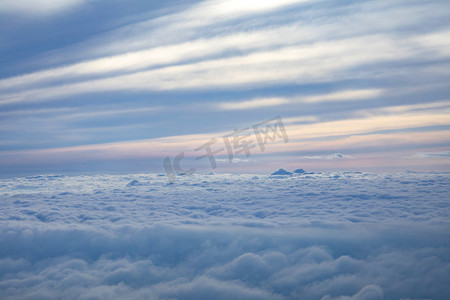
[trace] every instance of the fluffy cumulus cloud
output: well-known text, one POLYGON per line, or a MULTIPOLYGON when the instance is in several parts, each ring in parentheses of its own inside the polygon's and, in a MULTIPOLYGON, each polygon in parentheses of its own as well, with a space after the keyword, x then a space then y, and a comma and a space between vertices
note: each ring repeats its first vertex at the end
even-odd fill
POLYGON ((308 231, 314 236, 306 236, 298 229, 291 233, 266 230, 245 229, 225 230, 161 227, 95 229, 60 226, 59 230, 45 225, 38 229, 24 228, 2 226, 2 249, 0 290, 3 299, 88 299, 126 298, 131 299, 304 299, 382 299, 419 298, 444 299, 449 292, 448 283, 450 268, 447 248, 414 245, 416 240, 427 238, 420 235, 406 239, 402 247, 386 238, 379 236, 380 245, 365 249, 359 235, 351 236, 352 231, 329 232, 323 229, 308 231), (342 242, 331 241, 329 236, 333 233, 343 235, 342 242))
POLYGON ((308 172, 286 176, 246 175, 195 175, 177 178, 176 184, 170 184, 164 176, 146 174, 126 176, 38 176, 1 180, 2 211, 0 217, 0 294, 2 299, 286 299, 443 299, 449 294, 450 260, 448 194, 448 173, 411 173, 378 175, 363 173, 334 173, 312 174, 308 172))

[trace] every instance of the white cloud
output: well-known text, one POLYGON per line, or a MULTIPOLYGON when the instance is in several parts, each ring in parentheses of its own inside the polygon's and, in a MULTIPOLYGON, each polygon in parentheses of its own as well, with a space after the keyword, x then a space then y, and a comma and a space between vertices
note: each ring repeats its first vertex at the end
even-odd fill
MULTIPOLYGON (((0 89, 11 92, 3 92, 0 99, 3 103, 12 103, 25 98, 50 98, 93 91, 126 90, 148 90, 197 89, 265 84, 321 82, 338 78, 351 78, 363 76, 355 68, 373 63, 422 57, 425 53, 437 54, 449 52, 445 41, 446 32, 417 34, 407 39, 399 40, 388 35, 362 33, 345 35, 336 31, 337 25, 346 28, 346 24, 324 24, 320 27, 301 23, 289 23, 288 25, 265 28, 256 31, 240 30, 210 38, 203 38, 193 35, 187 40, 179 39, 168 45, 152 45, 139 51, 133 51, 131 47, 125 47, 119 55, 108 56, 93 60, 86 60, 80 63, 0 80, 0 89), (243 51, 241 55, 215 60, 211 58, 231 50, 243 51), (66 85, 47 89, 46 84, 52 84, 55 80, 59 82, 64 81, 66 85), (133 73, 123 77, 114 77, 121 73, 133 73), (147 68, 155 68, 151 71, 134 73, 147 68), (106 79, 94 79, 105 74, 110 77, 106 79), (351 75, 345 72, 353 67, 351 75), (175 70, 176 74, 170 74, 170 70, 175 70), (131 80, 135 83, 123 84, 131 80), (174 63, 175 67, 166 68, 174 63), (62 88, 65 92, 57 92, 62 88), (90 80, 85 81, 88 75, 90 80)), ((181 29, 186 26, 185 19, 199 20, 199 16, 214 23, 220 21, 220 17, 231 18, 281 8, 306 1, 269 1, 256 5, 252 2, 237 5, 237 1, 221 1, 205 2, 179 13, 163 17, 157 22, 164 33, 177 19, 181 29)), ((311 97, 304 101, 329 101, 311 97)), ((120 38, 120 43, 125 46, 133 44, 120 38)), ((359 95, 347 95, 348 99, 354 99, 359 95)), ((141 41, 146 39, 138 35, 136 38, 141 41)), ((155 31, 154 23, 150 28, 155 31)), ((363 17, 357 13, 358 19, 363 17)), ((151 33, 146 31, 145 37, 151 33)), ((129 36, 129 30, 125 30, 129 36)), ((342 97, 346 95, 334 95, 342 97)))
POLYGON ((450 57, 450 42, 448 38, 450 35, 450 31, 448 30, 443 31, 439 31, 411 38, 412 42, 417 44, 426 51, 432 52, 435 57, 450 57))
POLYGON ((82 80, 84 76, 89 76, 102 75, 110 73, 129 72, 144 70, 151 67, 160 67, 171 64, 179 64, 194 59, 200 59, 205 60, 211 55, 217 55, 230 50, 249 51, 260 51, 268 48, 286 45, 290 45, 301 42, 305 42, 308 33, 300 27, 291 25, 274 29, 262 30, 250 32, 242 32, 225 35, 207 39, 200 39, 192 40, 187 42, 158 47, 137 51, 128 52, 124 54, 100 58, 71 65, 46 70, 0 80, 0 89, 8 90, 17 88, 50 83, 55 80, 82 80))
MULTIPOLYGON (((389 105, 379 97, 385 95, 394 101, 397 95, 400 103, 412 103, 418 101, 412 91, 424 93, 423 85, 439 76, 441 86, 428 87, 431 94, 420 101, 427 102, 447 98, 442 95, 449 69, 445 62, 435 62, 449 56, 445 24, 437 28, 428 20, 441 20, 446 5, 442 0, 431 4, 417 3, 407 6, 387 1, 354 3, 340 6, 337 14, 327 4, 305 1, 246 1, 201 1, 178 13, 161 14, 186 7, 185 3, 151 15, 157 18, 137 23, 133 16, 126 20, 128 25, 113 31, 96 35, 91 41, 51 52, 51 57, 37 56, 45 63, 50 61, 54 68, 0 80, 0 105, 5 108, 0 114, 0 131, 11 141, 2 141, 1 145, 21 145, 43 147, 42 141, 55 140, 47 145, 67 145, 68 139, 73 138, 73 144, 95 141, 95 133, 116 129, 121 132, 142 126, 137 101, 142 101, 141 95, 145 93, 170 95, 166 105, 176 113, 194 110, 195 105, 186 102, 170 101, 182 93, 234 93, 239 90, 256 91, 251 98, 236 97, 231 103, 209 98, 206 113, 219 114, 216 110, 228 111, 260 109, 286 111, 286 103, 291 108, 289 121, 306 125, 288 128, 296 140, 284 148, 293 151, 300 149, 317 149, 314 145, 330 146, 333 150, 324 153, 343 152, 351 146, 361 148, 366 143, 375 147, 390 144, 405 147, 409 145, 423 146, 425 141, 438 143, 444 132, 433 132, 429 135, 416 133, 410 135, 386 133, 374 134, 376 130, 405 130, 409 126, 446 126, 447 105, 432 107, 427 104, 413 109, 423 111, 406 117, 407 107, 385 107, 385 110, 361 112, 355 120, 351 103, 334 103, 341 110, 335 115, 319 112, 319 106, 311 103, 373 99, 369 105, 389 105), (99 97, 92 96, 93 101, 107 101, 101 93, 116 92, 118 107, 104 108, 85 113, 75 107, 84 100, 83 95, 97 92, 99 97), (108 122, 115 122, 121 112, 138 117, 128 119, 139 124, 109 126, 108 122), (100 115, 89 135, 86 128, 74 128, 68 125, 79 117, 81 127, 100 115), (311 95, 309 88, 311 83, 329 90, 331 85, 335 93, 311 95), (289 87, 281 98, 274 94, 277 88, 285 85, 289 87), (307 96, 284 96, 292 91, 304 89, 307 96), (360 82, 376 82, 376 88, 361 89, 360 82), (272 89, 270 96, 257 94, 260 88, 272 89), (308 116, 295 117, 304 104, 308 116), (351 115, 351 122, 337 122, 343 115, 351 115), (61 61, 81 63, 58 65, 58 55, 64 57, 61 61), (35 112, 36 102, 58 101, 63 103, 40 103, 35 112), (308 139, 335 139, 308 143, 308 139), (55 104, 59 107, 70 105, 76 108, 49 108, 55 104), (39 132, 46 137, 27 138, 39 132), (435 113, 437 107, 442 108, 442 114, 435 113), (65 103, 67 96, 76 98, 65 103), (424 139, 414 142, 412 137, 424 139), (122 105, 131 107, 121 109, 122 105)), ((49 150, 49 153, 75 151, 100 153, 105 150, 115 158, 120 153, 146 155, 139 148, 142 144, 155 146, 149 155, 159 155, 168 149, 177 149, 194 145, 206 135, 187 135, 183 137, 168 137, 164 140, 118 143, 49 150)), ((76 2, 62 1, 55 3, 40 1, 40 7, 72 7, 76 2)), ((14 5, 21 6, 24 1, 5 1, 4 7, 14 5)), ((148 136, 135 134, 137 139, 148 136)), ((111 140, 125 140, 121 136, 111 140)), ((158 131, 161 121, 153 130, 158 131)))
POLYGON ((197 29, 200 27, 209 27, 221 22, 233 20, 268 12, 274 12, 277 10, 305 3, 312 3, 312 0, 281 0, 277 1, 265 0, 248 0, 244 1, 234 0, 212 0, 199 3, 181 12, 167 15, 150 21, 140 23, 145 28, 148 22, 154 25, 158 25, 168 31, 176 32, 181 30, 187 32, 191 29, 197 29))
POLYGON ((35 15, 39 16, 50 15, 62 12, 68 9, 76 6, 88 1, 88 0, 27 0, 2 0, 0 7, 0 13, 11 13, 29 15, 35 15))
POLYGON ((450 151, 444 151, 440 152, 424 153, 415 154, 413 157, 428 158, 445 158, 450 157, 450 151))
POLYGON ((363 90, 352 90, 340 91, 328 94, 303 97, 301 99, 302 102, 313 102, 313 103, 317 102, 340 101, 349 101, 367 99, 374 98, 383 94, 383 90, 379 89, 365 89, 363 90))
MULTIPOLYGON (((199 36, 209 36, 208 33, 220 26, 222 21, 230 20, 242 17, 244 20, 253 17, 257 18, 258 11, 264 13, 274 9, 274 13, 270 15, 271 24, 285 24, 284 16, 276 16, 276 9, 291 7, 290 13, 297 12, 295 19, 300 22, 300 27, 306 35, 293 34, 285 38, 286 41, 301 37, 305 40, 326 40, 361 35, 376 31, 382 32, 395 28, 407 26, 416 26, 430 18, 435 19, 445 16, 446 5, 442 3, 433 3, 433 9, 429 10, 430 3, 425 4, 417 4, 406 7, 400 4, 387 1, 369 2, 359 2, 352 5, 346 4, 349 11, 344 21, 340 14, 327 14, 326 11, 315 9, 322 4, 312 1, 298 1, 298 4, 311 4, 313 9, 307 11, 307 15, 291 1, 267 1, 267 5, 261 6, 257 5, 249 8, 241 1, 237 6, 235 1, 207 1, 196 5, 181 12, 142 22, 134 23, 109 33, 102 40, 92 40, 81 49, 86 54, 104 55, 104 54, 129 52, 133 50, 147 48, 154 45, 156 40, 163 44, 195 39, 199 36), (214 5, 234 7, 231 14, 228 10, 220 12, 214 5), (422 13, 424 9, 428 9, 427 14, 422 13), (154 39, 146 39, 150 34, 154 39), (383 18, 383 22, 378 21, 383 18)), ((238 31, 246 31, 255 29, 240 25, 238 31)), ((229 30, 235 31, 236 27, 229 30)))
POLYGON ((34 298, 63 299, 216 299, 220 295, 227 299, 334 299, 338 300, 397 299, 445 299, 449 292, 448 279, 450 275, 448 217, 450 208, 445 197, 448 192, 448 173, 405 173, 318 172, 278 179, 268 175, 241 174, 194 175, 179 178, 175 185, 168 185, 165 177, 147 173, 141 174, 76 176, 46 175, 0 179, 1 212, 0 222, 0 293, 3 299, 34 298), (135 180, 140 184, 131 186, 127 183, 135 180))
POLYGON ((252 14, 261 13, 287 7, 291 5, 312 2, 311 0, 281 0, 277 1, 267 0, 248 0, 244 1, 234 0, 211 0, 194 7, 183 14, 189 16, 194 20, 200 18, 204 19, 204 23, 207 19, 210 23, 220 21, 227 19, 235 18, 252 15, 252 14))
POLYGON ((347 158, 351 158, 351 156, 349 155, 344 155, 340 153, 337 153, 329 155, 324 155, 306 156, 301 156, 298 158, 305 159, 312 159, 327 160, 338 159, 347 158))
MULTIPOLYGON (((358 90, 348 90, 310 96, 303 97, 301 96, 294 98, 281 98, 277 97, 273 98, 261 98, 250 100, 235 102, 232 101, 228 102, 221 102, 214 105, 220 110, 244 110, 261 108, 303 102, 317 103, 320 102, 343 101, 349 101, 362 100, 374 98, 381 96, 384 92, 382 89, 360 89, 358 90)), ((302 117, 300 118, 293 118, 287 119, 287 122, 293 122, 318 120, 316 117, 302 117)))
MULTIPOLYGON (((425 105, 421 104, 370 110, 357 111, 354 116, 331 121, 321 121, 316 118, 303 117, 286 119, 285 127, 290 140, 287 144, 283 143, 270 145, 265 153, 283 153, 297 151, 319 151, 324 150, 343 153, 362 148, 372 148, 374 153, 386 151, 386 147, 400 147, 406 151, 413 147, 423 147, 428 144, 438 144, 445 140, 448 130, 417 132, 401 132, 407 129, 434 126, 445 126, 449 124, 448 119, 449 107, 443 107, 441 102, 425 105)), ((191 134, 180 136, 171 136, 159 138, 102 144, 95 144, 79 146, 9 152, 5 150, 0 157, 0 162, 6 164, 12 159, 25 163, 33 163, 37 161, 65 160, 76 152, 79 158, 89 160, 100 158, 105 159, 115 159, 121 157, 139 157, 143 158, 162 157, 169 153, 176 154, 182 151, 188 151, 186 155, 197 155, 193 150, 214 137, 219 138, 230 132, 217 132, 213 133, 191 134)), ((95 129, 64 129, 61 134, 81 132, 88 134, 84 131, 101 132, 109 128, 101 128, 95 129)), ((61 121, 76 119, 78 114, 74 112, 57 118, 59 127, 61 121)), ((92 112, 89 116, 93 117, 120 113, 120 109, 103 112, 92 112)), ((12 129, 7 123, 3 123, 5 133, 12 129)), ((23 123, 23 130, 30 126, 30 119, 23 123)), ((40 119, 36 119, 32 124, 47 123, 40 119)), ((148 108, 148 112, 154 112, 156 108, 148 108)), ((49 123, 49 130, 56 131, 50 126, 56 126, 49 123)), ((124 131, 133 129, 124 126, 124 131)), ((132 126, 146 126, 137 124, 132 126)), ((130 113, 135 111, 130 109, 130 113)))
MULTIPOLYGON (((2 299, 31 298, 36 295, 50 299, 72 298, 77 299, 210 299, 222 296, 226 299, 330 299, 349 300, 395 298, 423 298, 444 299, 449 290, 446 280, 450 271, 450 266, 446 258, 449 254, 444 240, 438 239, 446 237, 445 228, 414 224, 390 226, 370 226, 360 223, 339 228, 299 227, 295 230, 271 229, 252 229, 247 227, 223 228, 152 226, 148 227, 116 226, 105 223, 99 226, 89 224, 95 217, 86 211, 84 225, 68 225, 58 224, 41 216, 42 222, 25 221, 0 227, 0 239, 4 246, 0 253, 0 291, 2 299)), ((355 194, 350 194, 342 202, 354 201, 355 194)), ((122 207, 118 215, 123 217, 126 208, 122 207)), ((328 200, 326 207, 333 206, 328 200)))
MULTIPOLYGON (((322 82, 335 77, 357 78, 360 74, 355 70, 349 75, 347 69, 356 67, 364 64, 410 57, 413 53, 407 49, 397 46, 390 40, 380 36, 372 36, 319 43, 310 45, 287 47, 270 51, 266 51, 228 58, 214 59, 181 65, 172 66, 113 77, 38 89, 32 89, 17 93, 3 94, 0 98, 0 103, 5 104, 59 98, 87 93, 114 91, 161 91, 191 89, 205 89, 238 87, 243 86, 261 86, 265 84, 275 85, 290 83, 303 83, 322 82)), ((376 93, 376 91, 369 91, 365 93, 376 93)))
POLYGON ((264 98, 260 99, 255 99, 246 101, 236 102, 226 102, 218 103, 216 107, 220 110, 241 110, 254 109, 266 107, 276 106, 286 104, 290 102, 288 99, 282 98, 264 98))

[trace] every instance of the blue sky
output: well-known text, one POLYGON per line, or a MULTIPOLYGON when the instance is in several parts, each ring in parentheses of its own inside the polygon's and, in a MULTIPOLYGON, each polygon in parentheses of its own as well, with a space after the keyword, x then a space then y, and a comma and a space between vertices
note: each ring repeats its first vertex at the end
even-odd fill
POLYGON ((250 156, 236 153, 234 162, 230 164, 225 151, 217 155, 217 171, 232 172, 250 171, 267 172, 280 167, 290 169, 301 167, 313 170, 450 170, 450 4, 446 1, 318 1, 299 0, 259 1, 254 0, 168 1, 37 0, 32 6, 25 0, 4 0, 0 5, 0 172, 4 176, 26 173, 73 172, 163 172, 162 159, 184 152, 183 168, 212 171, 207 159, 195 160, 202 154, 194 150, 215 137, 217 149, 224 147, 222 136, 280 115, 290 140, 286 144, 281 138, 268 144, 264 152, 254 146, 250 156))

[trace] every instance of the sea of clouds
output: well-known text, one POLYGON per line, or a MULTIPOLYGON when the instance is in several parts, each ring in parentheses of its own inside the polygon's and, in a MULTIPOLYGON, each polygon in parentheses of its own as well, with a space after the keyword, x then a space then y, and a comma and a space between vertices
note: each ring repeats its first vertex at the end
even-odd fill
POLYGON ((446 299, 450 293, 450 173, 397 173, 375 174, 355 172, 327 172, 279 176, 257 175, 203 174, 178 177, 172 185, 165 176, 155 174, 77 176, 48 175, 0 179, 0 299, 346 299, 446 299))

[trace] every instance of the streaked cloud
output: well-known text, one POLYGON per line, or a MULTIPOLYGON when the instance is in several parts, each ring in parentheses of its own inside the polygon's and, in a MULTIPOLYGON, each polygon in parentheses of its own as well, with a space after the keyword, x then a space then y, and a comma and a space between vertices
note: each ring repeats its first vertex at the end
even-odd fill
POLYGON ((352 75, 348 74, 348 69, 367 63, 374 63, 388 60, 409 58, 412 53, 406 49, 399 49, 389 41, 379 36, 373 36, 333 42, 328 42, 302 47, 287 47, 271 51, 253 53, 243 56, 209 60, 139 72, 102 79, 98 79, 70 84, 29 90, 17 93, 11 93, 0 97, 0 104, 46 100, 90 93, 117 91, 164 91, 190 89, 200 89, 227 88, 243 86, 257 87, 267 84, 275 85, 286 84, 323 82, 337 76, 356 78, 361 75, 355 70, 352 75))
POLYGON ((50 15, 62 12, 66 10, 81 4, 89 0, 56 0, 58 1, 50 0, 35 0, 31 1, 23 0, 2 0, 0 7, 0 13, 9 13, 41 16, 50 15))
POLYGON ((257 99, 239 102, 223 102, 218 104, 218 109, 221 110, 243 110, 260 108, 274 106, 282 105, 291 102, 287 99, 281 98, 265 98, 261 99, 257 99))
MULTIPOLYGON (((411 151, 411 146, 420 147, 432 144, 445 144, 450 129, 435 132, 431 131, 419 132, 403 132, 411 128, 448 125, 448 111, 439 111, 412 114, 408 113, 358 118, 329 122, 318 122, 310 124, 294 125, 285 124, 290 140, 288 144, 276 143, 269 145, 266 154, 314 151, 336 151, 332 154, 322 155, 307 155, 301 157, 307 159, 328 159, 347 157, 353 157, 345 154, 360 149, 364 152, 377 152, 387 146, 400 148, 407 152, 411 151)), ((48 159, 55 157, 63 157, 77 153, 85 159, 98 159, 126 157, 163 157, 170 153, 174 155, 185 150, 188 156, 197 155, 194 149, 205 143, 212 138, 220 139, 230 132, 217 132, 212 134, 201 134, 165 137, 155 139, 61 148, 11 152, 7 155, 8 159, 5 163, 13 157, 21 158, 39 156, 48 159)), ((264 153, 256 153, 253 155, 259 155, 264 153)))
POLYGON ((338 159, 347 158, 351 157, 351 156, 340 154, 342 153, 336 153, 329 155, 325 155, 307 156, 302 156, 298 157, 301 159, 305 159, 322 160, 327 160, 338 159))
POLYGON ((414 157, 427 158, 445 158, 450 157, 450 152, 448 151, 443 151, 443 152, 425 153, 423 153, 415 154, 414 157))
MULTIPOLYGON (((219 138, 236 128, 244 128, 277 115, 281 115, 289 132, 290 144, 276 143, 266 154, 279 159, 293 153, 311 161, 346 161, 331 158, 337 153, 350 157, 349 151, 357 151, 359 156, 350 160, 355 161, 367 154, 395 153, 398 157, 432 152, 447 146, 445 135, 449 125, 450 106, 448 92, 450 45, 447 38, 450 27, 446 13, 448 3, 440 1, 403 4, 388 1, 344 3, 302 0, 260 1, 211 0, 199 2, 181 2, 176 5, 160 4, 155 11, 144 11, 138 15, 117 9, 117 17, 94 20, 84 26, 69 28, 78 35, 78 42, 56 41, 53 48, 39 39, 18 41, 5 40, 7 52, 0 55, 13 58, 4 69, 0 84, 0 156, 5 164, 13 157, 50 157, 55 153, 62 159, 75 152, 79 158, 117 159, 128 156, 150 159, 181 151, 192 157, 191 151, 213 137, 219 138), (24 61, 14 59, 27 44, 37 51, 24 61), (87 30, 97 26, 104 28, 97 32, 87 30)), ((75 20, 82 17, 74 7, 81 7, 84 1, 61 1, 58 5, 42 0, 41 8, 66 13, 75 20)), ((41 14, 48 22, 46 30, 56 29, 62 20, 41 14)), ((90 10, 94 11, 108 5, 101 0, 89 2, 90 10)), ((20 1, 3 7, 15 5, 18 10, 22 5, 20 1)), ((12 11, 3 10, 3 14, 15 15, 12 11)))
POLYGON ((308 102, 317 102, 340 101, 348 101, 365 99, 377 97, 381 95, 383 91, 380 89, 367 89, 363 90, 353 90, 341 91, 328 94, 310 96, 301 98, 301 101, 308 102))

